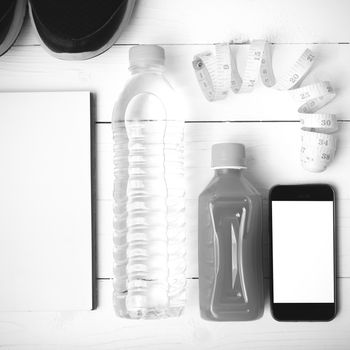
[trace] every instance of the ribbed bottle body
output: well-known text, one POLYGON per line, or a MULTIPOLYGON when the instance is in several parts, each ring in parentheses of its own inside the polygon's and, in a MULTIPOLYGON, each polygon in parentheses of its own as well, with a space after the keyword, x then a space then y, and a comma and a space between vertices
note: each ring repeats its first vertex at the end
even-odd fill
MULTIPOLYGON (((173 94, 169 86, 157 75, 146 77, 149 86, 153 81, 154 89, 150 86, 144 91, 127 86, 127 94, 122 95, 119 105, 115 110, 112 124, 114 145, 114 301, 117 314, 123 317, 134 318, 158 318, 180 315, 184 306, 186 281, 185 270, 186 249, 184 191, 184 153, 183 144, 184 124, 182 118, 176 118, 171 109, 175 102, 169 102, 173 94), (163 82, 165 85, 160 96, 155 95, 163 82), (136 95, 131 93, 136 90, 136 95)), ((145 82, 140 75, 140 84, 134 79, 130 84, 139 86, 145 82)))

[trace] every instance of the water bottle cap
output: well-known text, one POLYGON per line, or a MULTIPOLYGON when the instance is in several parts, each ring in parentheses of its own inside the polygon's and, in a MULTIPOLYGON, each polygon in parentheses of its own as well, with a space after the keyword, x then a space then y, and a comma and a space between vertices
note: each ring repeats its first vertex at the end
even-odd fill
POLYGON ((215 169, 234 168, 240 169, 242 168, 246 168, 245 149, 244 144, 234 143, 220 143, 212 145, 212 156, 211 167, 215 169))
POLYGON ((130 66, 142 66, 151 64, 158 65, 165 65, 165 52, 163 48, 159 46, 155 45, 138 45, 132 47, 129 52, 129 58, 130 66))

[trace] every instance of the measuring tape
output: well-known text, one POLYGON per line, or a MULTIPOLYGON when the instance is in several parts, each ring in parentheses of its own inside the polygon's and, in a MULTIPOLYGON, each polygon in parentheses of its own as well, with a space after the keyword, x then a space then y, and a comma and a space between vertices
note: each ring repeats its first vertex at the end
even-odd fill
POLYGON ((280 79, 277 84, 273 73, 270 44, 260 39, 252 42, 249 48, 247 61, 243 77, 239 74, 234 56, 228 43, 215 45, 215 55, 209 51, 203 52, 195 55, 192 63, 198 82, 205 97, 210 101, 225 99, 229 93, 230 89, 235 93, 249 93, 253 91, 259 78, 266 87, 272 87, 281 91, 288 91, 296 103, 301 125, 301 163, 305 169, 314 172, 320 172, 325 170, 334 157, 336 148, 336 137, 334 133, 338 130, 336 114, 313 114, 335 98, 335 92, 328 81, 308 85, 303 87, 298 87, 314 64, 316 58, 312 50, 306 49, 300 57, 280 79))

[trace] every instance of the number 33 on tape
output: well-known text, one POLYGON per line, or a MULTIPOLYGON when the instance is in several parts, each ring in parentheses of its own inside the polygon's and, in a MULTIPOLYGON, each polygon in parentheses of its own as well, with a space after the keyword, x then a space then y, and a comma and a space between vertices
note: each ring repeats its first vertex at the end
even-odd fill
POLYGON ((209 51, 195 55, 192 63, 198 82, 205 97, 210 101, 214 101, 226 98, 231 88, 234 93, 247 93, 252 92, 260 76, 263 84, 267 87, 272 87, 281 91, 289 90, 298 107, 298 114, 301 125, 301 163, 305 169, 314 172, 320 172, 325 170, 334 157, 336 148, 337 118, 335 114, 314 114, 321 108, 330 102, 336 96, 329 82, 322 82, 305 86, 300 88, 296 88, 306 76, 314 63, 315 55, 307 48, 299 58, 276 83, 272 68, 270 44, 260 39, 252 42, 249 48, 245 71, 242 78, 238 72, 234 57, 231 53, 229 43, 215 45, 215 55, 209 51))

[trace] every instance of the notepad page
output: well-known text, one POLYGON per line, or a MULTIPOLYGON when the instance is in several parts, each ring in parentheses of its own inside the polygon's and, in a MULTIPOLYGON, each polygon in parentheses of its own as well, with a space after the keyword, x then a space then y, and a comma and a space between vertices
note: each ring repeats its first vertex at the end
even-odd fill
POLYGON ((36 92, 34 93, 0 93, 0 311, 19 311, 88 310, 92 308, 92 225, 91 202, 91 135, 90 92, 36 92))

